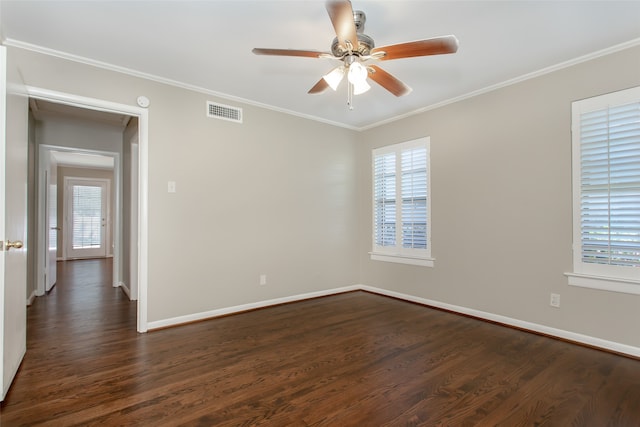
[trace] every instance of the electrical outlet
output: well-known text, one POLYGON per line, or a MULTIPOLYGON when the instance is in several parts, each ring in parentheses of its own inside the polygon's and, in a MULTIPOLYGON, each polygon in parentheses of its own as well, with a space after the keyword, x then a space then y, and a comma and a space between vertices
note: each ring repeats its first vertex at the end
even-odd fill
POLYGON ((267 283, 267 278, 266 274, 261 274, 259 278, 259 284, 262 285, 266 285, 267 283))
POLYGON ((552 293, 550 296, 550 305, 553 307, 559 308, 560 306, 560 296, 561 295, 552 293))

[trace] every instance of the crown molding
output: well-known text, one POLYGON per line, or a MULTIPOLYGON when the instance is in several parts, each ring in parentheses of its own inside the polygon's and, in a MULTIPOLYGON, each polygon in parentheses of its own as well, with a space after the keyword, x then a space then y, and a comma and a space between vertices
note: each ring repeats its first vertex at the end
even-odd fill
POLYGON ((594 52, 529 73, 480 89, 434 104, 397 116, 366 126, 356 129, 362 131, 371 129, 412 116, 442 107, 487 93, 494 91, 519 83, 561 70, 611 54, 624 50, 635 47, 640 45, 640 37, 611 47, 594 52))
POLYGON ((315 116, 301 113, 286 109, 231 95, 175 80, 100 61, 85 57, 56 50, 28 43, 13 39, 5 39, 2 43, 3 45, 30 51, 37 53, 91 66, 163 84, 219 98, 294 116, 352 130, 358 130, 358 128, 338 122, 328 120, 315 116))
POLYGON ((465 100, 535 78, 579 64, 640 45, 640 37, 626 42, 566 61, 492 85, 440 102, 433 104, 384 120, 360 127, 324 119, 316 116, 305 114, 290 110, 231 95, 159 76, 72 54, 12 39, 6 39, 1 43, 6 46, 18 48, 79 63, 152 81, 223 99, 241 103, 338 127, 360 132, 368 130, 465 100))

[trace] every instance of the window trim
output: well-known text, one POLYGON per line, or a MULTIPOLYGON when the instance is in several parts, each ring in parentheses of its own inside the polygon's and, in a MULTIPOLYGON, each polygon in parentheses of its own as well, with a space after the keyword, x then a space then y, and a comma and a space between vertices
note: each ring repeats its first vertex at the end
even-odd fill
POLYGON ((573 272, 565 273, 569 285, 630 294, 640 294, 640 268, 590 263, 582 262, 582 218, 581 199, 582 193, 581 186, 582 182, 581 155, 582 144, 580 128, 581 122, 581 114, 605 108, 609 106, 616 106, 640 101, 640 86, 573 102, 571 106, 572 120, 572 195, 573 247, 573 272))
POLYGON ((404 255, 396 254, 385 253, 375 252, 370 252, 370 259, 376 261, 391 262, 410 265, 414 265, 428 267, 434 267, 434 263, 435 259, 430 257, 429 258, 423 257, 425 258, 412 257, 404 255))
MULTIPOLYGON (((369 254, 371 260, 429 267, 433 267, 435 259, 431 255, 431 178, 430 155, 430 137, 422 137, 417 139, 373 149, 371 153, 372 181, 372 240, 371 244, 372 250, 369 254), (419 147, 426 149, 426 190, 427 194, 426 201, 426 249, 416 249, 414 248, 406 249, 397 244, 391 247, 384 247, 376 245, 375 227, 376 215, 375 185, 376 181, 374 162, 375 163, 376 156, 387 154, 392 152, 396 154, 396 167, 400 164, 402 151, 405 150, 419 147)), ((401 187, 396 185, 396 200, 401 199, 401 187)), ((395 168, 398 182, 400 178, 397 173, 398 167, 395 168)), ((400 206, 396 209, 400 210, 400 206)))
POLYGON ((574 273, 565 273, 568 279, 568 284, 574 286, 623 293, 640 295, 640 280, 626 279, 611 277, 574 273))

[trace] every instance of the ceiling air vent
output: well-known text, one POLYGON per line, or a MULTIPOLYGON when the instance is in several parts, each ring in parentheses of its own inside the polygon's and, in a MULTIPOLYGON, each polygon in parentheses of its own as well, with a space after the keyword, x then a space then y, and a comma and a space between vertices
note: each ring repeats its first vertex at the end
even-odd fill
POLYGON ((242 123, 242 109, 209 101, 207 101, 207 117, 221 119, 235 122, 242 123))

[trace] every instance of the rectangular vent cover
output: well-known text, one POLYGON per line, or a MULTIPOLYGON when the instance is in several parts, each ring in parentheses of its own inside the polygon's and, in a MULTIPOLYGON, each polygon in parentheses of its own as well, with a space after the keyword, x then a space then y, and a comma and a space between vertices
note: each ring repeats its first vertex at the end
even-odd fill
POLYGON ((207 117, 221 119, 235 122, 242 123, 242 109, 209 101, 207 101, 207 117))

